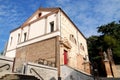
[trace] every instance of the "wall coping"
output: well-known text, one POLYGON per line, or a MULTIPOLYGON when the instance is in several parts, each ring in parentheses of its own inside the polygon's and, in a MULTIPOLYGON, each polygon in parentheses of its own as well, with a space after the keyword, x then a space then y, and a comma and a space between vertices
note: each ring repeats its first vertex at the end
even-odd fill
POLYGON ((14 58, 10 58, 5 56, 0 56, 0 60, 10 61, 13 62, 14 60, 14 58))
POLYGON ((31 66, 43 68, 54 70, 58 71, 57 70, 57 68, 49 66, 38 64, 29 62, 26 64, 31 66))

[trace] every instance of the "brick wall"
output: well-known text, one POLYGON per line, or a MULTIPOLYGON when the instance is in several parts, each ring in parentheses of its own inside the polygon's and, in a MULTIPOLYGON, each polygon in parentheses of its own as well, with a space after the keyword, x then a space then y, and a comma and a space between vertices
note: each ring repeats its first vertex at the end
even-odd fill
POLYGON ((16 54, 15 67, 15 71, 17 69, 21 69, 23 65, 23 63, 27 62, 31 62, 38 63, 36 62, 40 59, 44 59, 48 61, 55 62, 55 58, 56 48, 56 37, 55 37, 53 38, 52 38, 45 40, 35 43, 22 47, 21 47, 16 50, 16 54))

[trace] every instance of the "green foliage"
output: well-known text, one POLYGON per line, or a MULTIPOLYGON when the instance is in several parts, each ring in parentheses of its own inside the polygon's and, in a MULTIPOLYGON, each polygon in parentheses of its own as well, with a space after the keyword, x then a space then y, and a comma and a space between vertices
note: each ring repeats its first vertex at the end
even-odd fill
POLYGON ((100 36, 92 36, 87 39, 88 41, 88 49, 90 56, 90 58, 92 61, 91 57, 92 58, 94 59, 99 57, 99 53, 103 51, 107 51, 108 48, 111 48, 113 53, 114 59, 116 63, 119 62, 120 62, 120 22, 116 23, 118 22, 113 21, 113 22, 103 25, 97 28, 98 29, 98 33, 102 33, 101 34, 100 36))
POLYGON ((105 42, 107 47, 112 47, 116 45, 117 44, 117 40, 111 36, 109 35, 110 36, 106 35, 104 37, 104 42, 105 42))
POLYGON ((106 35, 113 36, 111 37, 118 39, 116 40, 120 40, 120 34, 119 36, 120 32, 120 23, 116 23, 114 20, 113 22, 103 25, 99 27, 98 28, 98 32, 101 33, 103 34, 101 35, 106 35))

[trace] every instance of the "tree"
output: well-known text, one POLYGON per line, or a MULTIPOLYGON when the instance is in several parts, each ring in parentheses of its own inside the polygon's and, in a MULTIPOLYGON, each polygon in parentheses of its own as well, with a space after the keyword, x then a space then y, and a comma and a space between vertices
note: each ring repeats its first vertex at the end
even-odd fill
POLYGON ((120 34, 119 36, 120 32, 120 22, 118 23, 117 24, 114 20, 113 22, 103 25, 99 27, 98 28, 98 33, 102 33, 103 37, 105 35, 113 36, 112 37, 118 40, 120 40, 120 34))
POLYGON ((103 39, 104 43, 105 44, 102 44, 104 49, 111 48, 113 52, 113 56, 115 61, 115 63, 120 63, 120 59, 119 61, 120 55, 120 34, 119 36, 120 32, 120 22, 118 22, 118 23, 114 21, 105 25, 103 25, 99 27, 98 28, 98 32, 103 34, 101 35, 103 39))
POLYGON ((92 63, 97 63, 97 68, 99 72, 99 76, 106 76, 105 68, 104 64, 102 60, 103 60, 103 52, 106 51, 107 53, 107 49, 111 49, 113 54, 114 60, 116 64, 120 64, 120 34, 119 36, 120 32, 120 22, 116 23, 118 22, 113 21, 113 22, 103 25, 97 28, 98 29, 98 33, 101 33, 101 35, 97 36, 90 36, 87 40, 88 46, 89 58, 92 63))
POLYGON ((100 49, 98 41, 98 36, 92 36, 87 39, 88 46, 89 58, 92 62, 93 60, 98 58, 98 53, 100 49))
MULTIPOLYGON (((89 58, 93 67, 93 70, 94 71, 94 69, 97 69, 99 76, 106 77, 106 74, 103 62, 102 63, 102 58, 101 53, 103 50, 103 45, 100 44, 104 42, 103 41, 101 37, 99 36, 92 36, 87 39, 88 46, 89 58)), ((93 73, 94 73, 94 72, 93 72, 93 73)))

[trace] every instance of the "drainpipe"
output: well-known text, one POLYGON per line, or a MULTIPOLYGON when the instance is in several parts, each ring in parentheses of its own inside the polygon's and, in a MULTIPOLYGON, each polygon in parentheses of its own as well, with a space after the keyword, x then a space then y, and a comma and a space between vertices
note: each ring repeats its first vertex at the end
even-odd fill
MULTIPOLYGON (((60 68, 60 41, 57 42, 59 42, 59 61, 58 65, 59 63, 58 68, 58 80, 61 80, 60 71, 61 73, 60 68)), ((60 12, 60 18, 59 16, 60 22, 59 20, 60 24, 59 27, 60 25, 59 29, 60 27, 60 39, 61 41, 61 8, 59 12, 60 12)))

